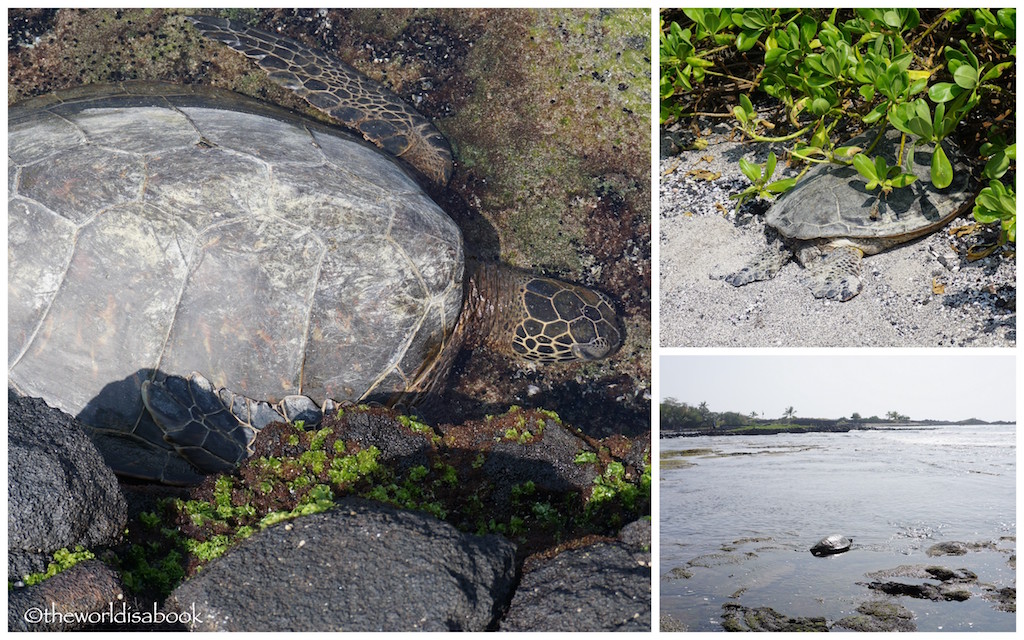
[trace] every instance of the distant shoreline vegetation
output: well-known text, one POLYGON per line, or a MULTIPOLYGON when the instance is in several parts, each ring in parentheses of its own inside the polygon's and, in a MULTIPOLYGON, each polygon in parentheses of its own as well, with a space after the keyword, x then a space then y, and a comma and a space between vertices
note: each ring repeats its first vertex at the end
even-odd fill
POLYGON ((855 412, 849 417, 830 419, 797 417, 794 407, 788 407, 783 416, 777 419, 764 418, 756 413, 720 412, 709 411, 706 402, 695 406, 668 398, 660 404, 660 433, 662 438, 709 435, 769 435, 782 433, 831 432, 847 432, 853 430, 885 429, 897 426, 904 427, 991 425, 1016 424, 1011 421, 1001 421, 989 422, 973 418, 959 421, 951 421, 927 419, 915 420, 896 411, 889 411, 884 418, 874 415, 865 418, 855 412))

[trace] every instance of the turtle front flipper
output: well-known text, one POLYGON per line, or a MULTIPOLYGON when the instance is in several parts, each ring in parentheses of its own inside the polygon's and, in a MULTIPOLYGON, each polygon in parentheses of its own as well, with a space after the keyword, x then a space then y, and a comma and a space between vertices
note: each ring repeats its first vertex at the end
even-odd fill
POLYGON ((365 138, 393 155, 403 159, 433 182, 442 187, 447 184, 452 172, 452 158, 450 146, 434 125, 397 95, 380 84, 365 77, 352 67, 329 55, 286 37, 270 34, 231 20, 206 16, 189 16, 189 20, 204 36, 221 42, 252 59, 266 72, 271 80, 297 94, 318 110, 363 134, 365 138))
POLYGON ((172 445, 179 455, 205 474, 229 472, 250 454, 249 447, 258 431, 271 422, 287 421, 287 417, 266 402, 257 402, 223 389, 217 390, 209 380, 196 372, 189 377, 169 376, 144 382, 141 390, 144 403, 157 425, 163 430, 165 441, 172 445))
POLYGON ((781 241, 776 240, 754 258, 744 267, 738 271, 729 275, 724 278, 726 282, 736 287, 742 286, 751 282, 768 280, 774 277, 792 258, 792 252, 785 248, 781 241))
POLYGON ((850 300, 861 292, 863 286, 860 277, 860 267, 863 251, 856 247, 848 245, 827 248, 822 258, 809 264, 806 280, 808 286, 816 298, 826 298, 844 302, 850 300))

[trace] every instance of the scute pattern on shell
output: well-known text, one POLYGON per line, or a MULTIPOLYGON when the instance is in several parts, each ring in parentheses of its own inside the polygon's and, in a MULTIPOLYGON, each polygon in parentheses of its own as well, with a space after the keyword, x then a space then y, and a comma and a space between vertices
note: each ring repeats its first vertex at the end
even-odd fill
MULTIPOLYGON (((866 180, 850 165, 820 164, 813 168, 766 213, 766 223, 779 231, 784 237, 802 240, 833 238, 891 239, 893 244, 921 235, 944 223, 973 196, 973 179, 958 150, 948 141, 943 141, 948 156, 954 167, 954 177, 951 185, 941 191, 933 186, 930 173, 932 145, 915 151, 911 170, 919 178, 908 187, 893 190, 887 195, 881 195, 879 187, 870 192, 866 188, 866 180)), ((890 127, 869 155, 885 157, 890 164, 895 164, 900 152, 901 133, 890 127)), ((843 146, 861 146, 866 152, 874 138, 873 131, 847 142, 843 146)), ((902 153, 907 154, 913 142, 908 137, 902 153)))
POLYGON ((451 334, 462 304, 463 250, 460 230, 399 165, 377 150, 338 131, 225 91, 149 83, 77 89, 15 105, 9 112, 9 304, 9 379, 22 393, 47 398, 69 413, 141 429, 139 386, 154 370, 172 366, 176 374, 200 370, 215 384, 270 401, 292 394, 356 400, 406 391, 451 334))

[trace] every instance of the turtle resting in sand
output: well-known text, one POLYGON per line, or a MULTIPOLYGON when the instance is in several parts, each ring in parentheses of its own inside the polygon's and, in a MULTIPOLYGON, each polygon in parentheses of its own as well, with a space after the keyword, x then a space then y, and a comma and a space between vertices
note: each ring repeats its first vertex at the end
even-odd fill
MULTIPOLYGON (((974 181, 959 151, 949 141, 943 141, 943 147, 953 167, 953 181, 946 189, 938 189, 931 183, 930 170, 933 145, 926 145, 915 150, 911 171, 919 178, 907 187, 894 189, 886 196, 878 189, 868 192, 865 180, 852 165, 818 164, 766 211, 765 223, 780 235, 746 267, 724 279, 736 287, 752 282, 770 279, 794 256, 808 270, 806 281, 815 297, 846 301, 861 292, 860 265, 863 255, 872 255, 936 231, 966 210, 974 200, 974 181)), ((895 165, 902 133, 890 127, 871 152, 872 156, 884 156, 890 165, 895 165)), ((875 136, 868 133, 849 142, 845 146, 868 147, 875 136)))
POLYGON ((39 397, 83 421, 112 468, 126 475, 185 485, 237 465, 262 426, 281 419, 316 422, 333 402, 368 401, 407 406, 440 389, 461 346, 482 343, 504 353, 539 362, 602 359, 621 345, 622 331, 611 301, 603 293, 508 267, 465 261, 461 232, 402 165, 407 164, 440 187, 452 173, 450 147, 433 125, 392 93, 334 58, 295 42, 219 18, 189 18, 200 32, 253 58, 273 79, 392 155, 339 129, 224 90, 149 83, 83 87, 29 100, 9 109, 9 385, 23 395, 39 397))
POLYGON ((810 550, 813 555, 818 557, 846 552, 851 548, 853 539, 837 534, 833 534, 817 542, 810 550))

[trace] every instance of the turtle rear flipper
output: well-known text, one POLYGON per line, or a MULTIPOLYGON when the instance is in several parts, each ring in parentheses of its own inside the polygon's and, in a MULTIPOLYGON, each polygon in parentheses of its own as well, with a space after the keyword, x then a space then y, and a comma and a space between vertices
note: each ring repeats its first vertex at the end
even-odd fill
POLYGON ((334 57, 289 38, 266 33, 231 20, 207 16, 191 16, 187 19, 205 36, 223 43, 252 59, 266 72, 271 80, 297 94, 318 110, 334 118, 346 126, 359 131, 368 140, 407 162, 436 184, 443 187, 447 184, 452 172, 452 158, 450 146, 433 124, 397 95, 379 83, 368 79, 353 68, 334 57))
POLYGON ((815 298, 826 298, 844 302, 850 300, 861 292, 863 286, 860 277, 860 267, 863 250, 852 246, 844 245, 828 249, 822 258, 808 265, 807 284, 815 298))
POLYGON ((249 446, 259 428, 274 421, 285 419, 266 403, 257 403, 223 390, 217 391, 210 381, 195 372, 187 379, 176 375, 144 382, 142 386, 143 402, 157 424, 164 432, 164 439, 184 458, 201 472, 206 474, 230 471, 249 454, 249 446))
POLYGON ((749 264, 738 271, 725 277, 725 281, 736 287, 742 286, 751 282, 768 280, 774 277, 792 258, 792 252, 785 248, 782 242, 776 239, 763 251, 751 260, 749 264))

